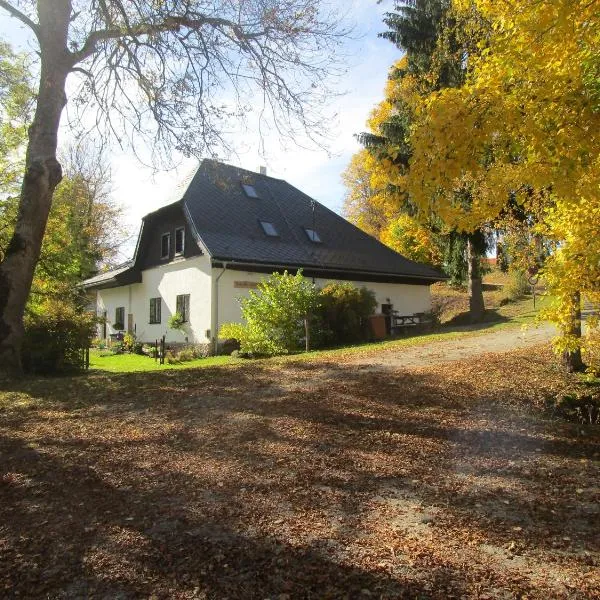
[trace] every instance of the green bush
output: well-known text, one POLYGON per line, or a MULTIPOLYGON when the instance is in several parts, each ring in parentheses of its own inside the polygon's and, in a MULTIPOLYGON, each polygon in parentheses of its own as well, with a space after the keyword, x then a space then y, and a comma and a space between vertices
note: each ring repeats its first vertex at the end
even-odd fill
POLYGON ((374 313, 377 303, 373 292, 364 287, 358 288, 350 283, 328 283, 320 292, 319 310, 318 314, 322 329, 322 343, 329 345, 337 345, 361 342, 369 338, 369 330, 368 317, 374 313))
POLYGON ((165 362, 168 364, 176 364, 180 362, 179 358, 178 357, 173 351, 170 350, 165 352, 165 362))
POLYGON ((134 346, 136 342, 135 337, 133 334, 129 333, 125 333, 123 337, 123 341, 122 342, 124 351, 127 352, 132 352, 134 348, 134 346))
POLYGON ((180 313, 176 312, 169 317, 168 322, 168 327, 173 330, 182 331, 184 330, 184 321, 182 316, 180 313))
POLYGON ((100 350, 102 350, 106 349, 107 345, 105 340, 97 337, 96 337, 92 339, 91 343, 91 347, 96 348, 100 350))
POLYGON ((246 324, 228 323, 223 325, 219 332, 219 339, 237 339, 240 343, 240 352, 245 355, 266 356, 289 353, 303 348, 305 343, 305 319, 310 319, 310 315, 319 307, 319 294, 315 285, 302 276, 300 270, 294 277, 286 272, 282 274, 275 273, 258 284, 258 290, 250 292, 249 297, 241 299, 241 310, 246 324))
POLYGON ((180 351, 177 355, 178 360, 181 362, 188 362, 194 360, 196 357, 194 350, 190 348, 191 349, 184 349, 180 351))
POLYGON ((531 287, 528 281, 527 275, 524 271, 518 270, 513 270, 511 273, 511 280, 506 289, 506 296, 510 302, 519 300, 525 297, 531 293, 531 287))
POLYGON ((32 313, 27 315, 25 319, 25 335, 22 353, 23 367, 27 373, 51 374, 77 371, 83 369, 83 352, 89 347, 94 336, 97 317, 91 313, 84 312, 74 306, 56 301, 44 303, 43 313, 32 313))

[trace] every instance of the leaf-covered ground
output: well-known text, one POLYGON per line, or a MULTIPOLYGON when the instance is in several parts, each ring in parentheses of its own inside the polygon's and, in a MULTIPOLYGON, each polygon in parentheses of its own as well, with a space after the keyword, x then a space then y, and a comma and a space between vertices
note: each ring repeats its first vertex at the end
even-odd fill
POLYGON ((545 398, 573 386, 575 380, 561 373, 548 351, 541 347, 431 367, 379 372, 359 365, 319 361, 261 364, 144 374, 94 375, 70 379, 26 381, 0 394, 0 598, 216 598, 220 599, 371 598, 597 598, 600 588, 600 437, 597 429, 546 419, 541 410, 545 398))

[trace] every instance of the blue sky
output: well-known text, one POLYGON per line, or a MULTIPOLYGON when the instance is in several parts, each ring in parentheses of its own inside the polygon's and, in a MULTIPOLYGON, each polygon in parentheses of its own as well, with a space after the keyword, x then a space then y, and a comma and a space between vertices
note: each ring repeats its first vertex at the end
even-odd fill
MULTIPOLYGON (((276 137, 266 137, 266 155, 260 156, 258 139, 252 144, 252 131, 244 133, 245 147, 229 159, 231 163, 252 170, 258 170, 260 165, 266 165, 269 175, 283 178, 337 212, 341 212, 345 190, 341 182, 341 175, 352 155, 360 148, 353 135, 364 130, 366 120, 373 107, 381 100, 389 66, 400 57, 400 51, 389 42, 378 38, 377 34, 385 29, 382 20, 383 13, 392 8, 391 0, 378 5, 376 0, 330 0, 355 27, 353 39, 346 42, 344 50, 347 60, 347 73, 337 83, 337 91, 346 93, 335 100, 334 108, 338 116, 331 129, 328 151, 316 149, 309 150, 296 147, 288 141, 284 144, 276 137)), ((173 187, 194 168, 196 161, 184 160, 179 168, 168 172, 155 172, 143 166, 130 154, 112 150, 111 155, 113 197, 125 207, 128 225, 134 238, 142 216, 173 200, 173 187)), ((23 48, 29 46, 26 34, 16 20, 4 16, 0 9, 0 37, 23 48)), ((62 128, 60 143, 68 143, 68 131, 62 128)), ((129 246, 123 249, 123 259, 132 250, 129 246)))

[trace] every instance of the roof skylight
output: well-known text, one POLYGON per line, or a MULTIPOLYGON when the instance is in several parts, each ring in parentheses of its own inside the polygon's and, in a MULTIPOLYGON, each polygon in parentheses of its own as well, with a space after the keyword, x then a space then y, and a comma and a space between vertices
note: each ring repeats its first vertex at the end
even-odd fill
POLYGON ((313 229, 307 228, 305 228, 305 231, 310 241, 314 242, 315 243, 321 243, 321 240, 319 235, 317 231, 313 229))
POLYGON ((242 187, 245 193, 249 198, 257 199, 260 197, 259 196, 254 186, 249 184, 242 184, 242 187))
POLYGON ((260 223, 262 227, 264 232, 267 236, 274 237, 278 237, 279 235, 273 223, 264 221, 260 221, 260 223))

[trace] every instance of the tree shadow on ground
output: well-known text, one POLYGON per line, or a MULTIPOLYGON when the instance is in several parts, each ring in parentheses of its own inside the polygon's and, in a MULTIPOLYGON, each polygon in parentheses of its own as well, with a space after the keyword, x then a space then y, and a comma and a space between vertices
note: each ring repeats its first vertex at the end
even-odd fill
MULTIPOLYGON (((11 464, 19 469, 20 483, 4 476, 2 488, 3 511, 9 515, 2 528, 3 548, 0 570, 5 591, 14 597, 35 598, 43 597, 72 598, 92 597, 111 598, 165 597, 256 598, 275 597, 312 598, 372 597, 383 598, 428 598, 443 592, 456 598, 465 591, 449 568, 438 569, 422 581, 404 580, 382 570, 367 570, 337 560, 334 544, 327 538, 316 538, 304 547, 295 547, 275 536, 260 536, 249 523, 240 521, 234 510, 228 519, 219 514, 219 509, 210 514, 193 513, 193 500, 174 491, 182 489, 176 480, 187 476, 173 473, 170 489, 149 480, 137 487, 110 485, 96 473, 93 464, 57 459, 24 445, 20 440, 2 437, 0 444, 11 464)), ((213 505, 220 497, 212 495, 213 505)))
POLYGON ((569 574, 583 598, 595 581, 591 569, 599 548, 593 532, 599 517, 592 482, 598 478, 598 432, 546 420, 505 402, 522 402, 532 391, 518 391, 541 367, 532 359, 529 373, 512 369, 508 384, 482 386, 484 362, 466 378, 451 377, 452 371, 399 372, 383 375, 337 364, 295 363, 140 374, 95 375, 66 382, 39 380, 14 384, 3 407, 0 443, 2 474, 0 493, 2 580, 22 597, 128 597, 287 598, 431 598, 476 597, 482 590, 498 594, 528 593, 531 597, 568 597, 569 591, 526 572, 552 557, 557 577, 569 574), (512 557, 490 565, 479 546, 484 543, 500 554, 514 539, 519 528, 520 551, 528 561, 521 571, 512 557), (433 524, 421 520, 431 512, 433 524))

